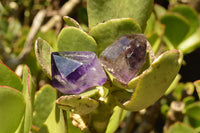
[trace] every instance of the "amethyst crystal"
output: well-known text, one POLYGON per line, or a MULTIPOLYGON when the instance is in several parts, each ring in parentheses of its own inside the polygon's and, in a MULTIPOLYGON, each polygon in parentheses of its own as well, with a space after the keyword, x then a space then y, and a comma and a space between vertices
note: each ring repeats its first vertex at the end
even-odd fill
POLYGON ((97 57, 93 52, 86 51, 83 51, 79 52, 53 52, 51 55, 52 78, 52 85, 63 93, 68 94, 78 94, 87 90, 91 87, 103 85, 106 81, 107 77, 97 57))
POLYGON ((135 34, 131 35, 127 35, 119 37, 116 41, 115 41, 100 54, 100 58, 101 62, 105 69, 109 72, 118 80, 122 83, 122 84, 127 85, 130 80, 137 76, 145 62, 146 58, 146 53, 147 41, 145 35, 141 34, 135 34))

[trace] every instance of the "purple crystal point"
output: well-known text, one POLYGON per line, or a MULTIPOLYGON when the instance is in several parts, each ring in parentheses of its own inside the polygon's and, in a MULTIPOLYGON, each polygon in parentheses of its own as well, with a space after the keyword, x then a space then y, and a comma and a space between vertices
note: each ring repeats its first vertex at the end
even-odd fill
POLYGON ((118 80, 122 83, 122 84, 127 85, 130 80, 137 76, 145 62, 146 58, 146 51, 147 43, 146 36, 142 34, 135 34, 131 35, 127 35, 119 37, 116 41, 115 41, 100 54, 100 58, 101 62, 105 69, 109 72, 118 80))
POLYGON ((103 84, 107 81, 107 77, 97 57, 93 52, 85 51, 77 52, 53 52, 51 55, 52 78, 52 85, 56 88, 63 93, 68 94, 78 94, 87 90, 91 87, 104 85, 103 84))

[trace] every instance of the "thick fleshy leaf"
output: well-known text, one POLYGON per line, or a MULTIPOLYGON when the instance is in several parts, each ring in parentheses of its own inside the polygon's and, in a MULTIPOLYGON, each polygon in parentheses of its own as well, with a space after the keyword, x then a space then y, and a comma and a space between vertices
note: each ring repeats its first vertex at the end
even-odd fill
POLYGON ((159 35, 157 33, 153 32, 153 33, 147 36, 147 38, 151 45, 154 52, 155 54, 157 52, 161 43, 161 39, 159 35))
POLYGON ((96 52, 96 43, 94 39, 86 33, 83 31, 77 28, 73 27, 67 27, 62 29, 58 37, 57 44, 58 51, 89 51, 96 52))
POLYGON ((3 86, 9 86, 14 88, 20 91, 22 90, 22 83, 20 78, 9 68, 4 64, 2 63, 4 62, 0 62, 0 76, 1 74, 0 79, 0 85, 3 86))
POLYGON ((45 122, 52 110, 54 106, 54 102, 55 102, 57 96, 56 89, 49 85, 46 85, 42 87, 36 94, 34 103, 33 120, 33 125, 39 128, 41 127, 44 122, 45 122))
POLYGON ((180 43, 184 40, 186 36, 189 31, 190 27, 189 22, 182 16, 178 14, 175 14, 169 13, 160 18, 161 23, 163 23, 166 27, 165 26, 164 40, 166 44, 167 44, 170 49, 177 48, 180 43))
POLYGON ((23 69, 23 79, 22 77, 23 87, 22 92, 25 98, 26 106, 24 120, 24 125, 23 125, 21 130, 28 133, 30 131, 32 123, 32 114, 33 106, 34 96, 35 90, 32 83, 32 79, 29 68, 25 65, 23 69))
POLYGON ((152 11, 153 5, 153 0, 122 0, 124 1, 118 0, 88 0, 87 2, 87 6, 89 22, 89 28, 91 28, 96 25, 100 23, 104 22, 111 19, 120 18, 132 18, 137 21, 137 22, 141 27, 144 32, 146 26, 146 22, 148 19, 152 11))
POLYGON ((178 49, 182 51, 184 53, 182 54, 187 54, 191 52, 200 47, 200 28, 198 28, 197 31, 185 40, 178 46, 178 49))
POLYGON ((43 69, 47 74, 49 77, 50 79, 51 77, 51 54, 54 50, 53 49, 46 41, 41 39, 42 38, 38 38, 36 41, 35 46, 35 51, 36 57, 39 63, 43 69))
POLYGON ((49 116, 43 125, 38 132, 39 133, 66 133, 66 129, 64 120, 63 111, 57 107, 55 103, 54 102, 54 106, 49 116))
POLYGON ((72 18, 68 16, 64 16, 63 18, 67 25, 70 26, 77 27, 75 28, 80 28, 81 30, 81 28, 78 22, 72 18))
POLYGON ((178 74, 174 80, 169 87, 165 93, 165 95, 167 95, 171 93, 175 88, 175 86, 176 88, 181 78, 181 75, 178 74))
POLYGON ((121 19, 113 19, 108 21, 104 23, 98 24, 97 26, 93 27, 89 33, 92 37, 96 40, 98 49, 98 54, 100 54, 107 46, 112 45, 110 44, 119 37, 123 35, 133 34, 137 33, 141 33, 141 31, 140 27, 133 19, 129 18, 123 18, 121 19))
POLYGON ((24 97, 22 94, 22 93, 15 89, 7 86, 0 86, 0 132, 3 133, 14 133, 15 131, 18 127, 24 115, 25 106, 25 102, 24 97))
POLYGON ((186 35, 189 36, 192 34, 198 29, 199 25, 199 18, 197 13, 194 9, 189 6, 185 5, 178 5, 171 9, 172 12, 175 12, 180 14, 186 18, 189 22, 191 26, 190 27, 189 33, 186 35))
POLYGON ((86 97, 82 97, 78 95, 71 95, 67 96, 68 95, 60 97, 57 101, 58 107, 59 107, 64 110, 71 111, 73 113, 81 115, 84 115, 89 113, 98 107, 98 102, 90 98, 86 97))
POLYGON ((155 4, 154 7, 154 11, 157 17, 160 18, 164 15, 166 14, 167 10, 162 6, 158 4, 155 4))
POLYGON ((147 35, 152 33, 154 29, 155 25, 156 17, 154 13, 153 12, 147 22, 147 26, 145 31, 144 34, 147 35))
POLYGON ((177 122, 178 123, 176 123, 171 126, 170 127, 166 132, 167 133, 197 133, 197 131, 196 131, 191 127, 185 124, 177 122))
POLYGON ((190 117, 195 119, 200 120, 200 115, 199 117, 200 111, 200 102, 197 102, 193 103, 187 106, 186 109, 186 114, 190 117))
POLYGON ((125 116, 125 115, 127 112, 128 111, 124 110, 117 106, 117 107, 114 108, 114 111, 109 121, 106 131, 106 133, 114 133, 118 128, 120 124, 123 120, 125 116))
POLYGON ((198 80, 194 82, 194 84, 196 88, 197 93, 200 99, 200 80, 198 80))
POLYGON ((127 91, 115 92, 112 93, 114 96, 119 102, 119 106, 120 106, 125 109, 133 111, 137 111, 147 107, 149 106, 158 100, 164 93, 170 85, 176 76, 179 70, 182 63, 182 55, 179 51, 175 50, 171 50, 166 52, 157 58, 148 69, 143 72, 142 74, 135 79, 129 82, 134 82, 129 86, 133 86, 132 90, 135 91, 132 93, 127 91))

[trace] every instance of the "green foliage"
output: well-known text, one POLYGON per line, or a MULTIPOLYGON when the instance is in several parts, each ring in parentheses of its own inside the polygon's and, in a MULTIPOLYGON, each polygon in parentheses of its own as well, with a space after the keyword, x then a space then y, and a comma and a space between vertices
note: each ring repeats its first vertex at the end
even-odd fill
POLYGON ((24 66, 23 73, 23 77, 22 81, 23 85, 22 93, 24 96, 26 104, 25 113, 22 127, 21 128, 21 132, 29 132, 31 128, 32 123, 32 119, 33 105, 34 98, 35 88, 34 88, 32 83, 32 79, 29 68, 26 66, 24 66))
POLYGON ((40 38, 38 38, 35 45, 35 54, 38 61, 43 69, 44 71, 45 69, 45 71, 50 78, 51 78, 51 53, 54 51, 52 47, 45 41, 40 38))
POLYGON ((127 111, 120 108, 121 107, 116 106, 114 109, 114 111, 111 117, 110 118, 109 123, 106 130, 106 133, 114 133, 116 131, 120 124, 123 120, 124 119, 127 112, 127 111))
POLYGON ((8 133, 15 132, 15 131, 18 127, 20 123, 23 119, 25 110, 24 110, 26 105, 24 97, 22 93, 15 89, 7 86, 0 86, 0 128, 2 133, 8 133))
POLYGON ((189 31, 190 26, 187 20, 181 16, 177 14, 167 14, 165 15, 161 18, 161 22, 166 26, 165 33, 165 37, 167 38, 164 38, 166 43, 171 49, 173 48, 177 48, 177 47, 180 43, 186 36, 189 31))
POLYGON ((33 117, 33 125, 39 128, 41 127, 46 120, 53 109, 55 100, 56 100, 57 96, 57 94, 55 88, 53 88, 53 87, 49 85, 46 85, 44 86, 36 93, 35 98, 34 104, 33 117))
POLYGON ((20 91, 22 90, 22 83, 20 78, 9 68, 4 64, 2 63, 4 62, 0 62, 0 75, 4 75, 2 76, 0 76, 0 85, 3 86, 9 86, 14 88, 20 91))
POLYGON ((53 133, 57 132, 62 133, 66 133, 66 129, 65 125, 64 118, 62 110, 57 107, 55 103, 53 104, 53 108, 49 116, 43 125, 38 132, 39 133, 53 133))
POLYGON ((62 29, 58 37, 57 43, 57 47, 58 51, 89 51, 96 52, 96 43, 94 39, 86 33, 83 31, 77 28, 73 27, 67 27, 62 29))
POLYGON ((185 124, 179 123, 175 123, 177 124, 172 125, 168 131, 165 133, 197 133, 197 131, 196 131, 187 125, 185 124))
POLYGON ((63 96, 58 99, 56 103, 58 104, 58 107, 64 110, 71 111, 73 113, 77 114, 84 115, 88 114, 98 107, 99 103, 96 101, 92 99, 87 97, 83 97, 76 95, 72 95, 66 96, 68 95, 64 96, 63 96))
POLYGON ((122 18, 133 18, 141 27, 143 32, 146 26, 146 22, 148 19, 151 13, 153 5, 153 0, 123 0, 125 1, 117 0, 100 0, 98 1, 88 0, 88 8, 87 6, 88 11, 89 27, 91 28, 96 25, 103 22, 107 21, 111 19, 122 18))

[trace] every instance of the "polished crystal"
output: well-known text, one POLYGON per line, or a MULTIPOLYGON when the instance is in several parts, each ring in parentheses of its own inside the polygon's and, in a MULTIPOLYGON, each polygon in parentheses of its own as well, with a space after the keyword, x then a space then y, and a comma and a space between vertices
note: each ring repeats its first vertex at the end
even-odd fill
POLYGON ((130 80, 137 76, 145 62, 146 58, 147 40, 145 35, 141 34, 134 34, 132 35, 127 35, 119 37, 116 41, 115 41, 100 54, 100 59, 102 64, 107 71, 113 75, 116 79, 122 83, 122 84, 127 85, 130 80))
POLYGON ((94 86, 100 86, 104 84, 106 82, 107 78, 105 73, 97 57, 93 52, 87 51, 80 51, 76 52, 53 52, 51 55, 52 78, 52 85, 60 91, 65 94, 78 94, 83 92, 94 86))

